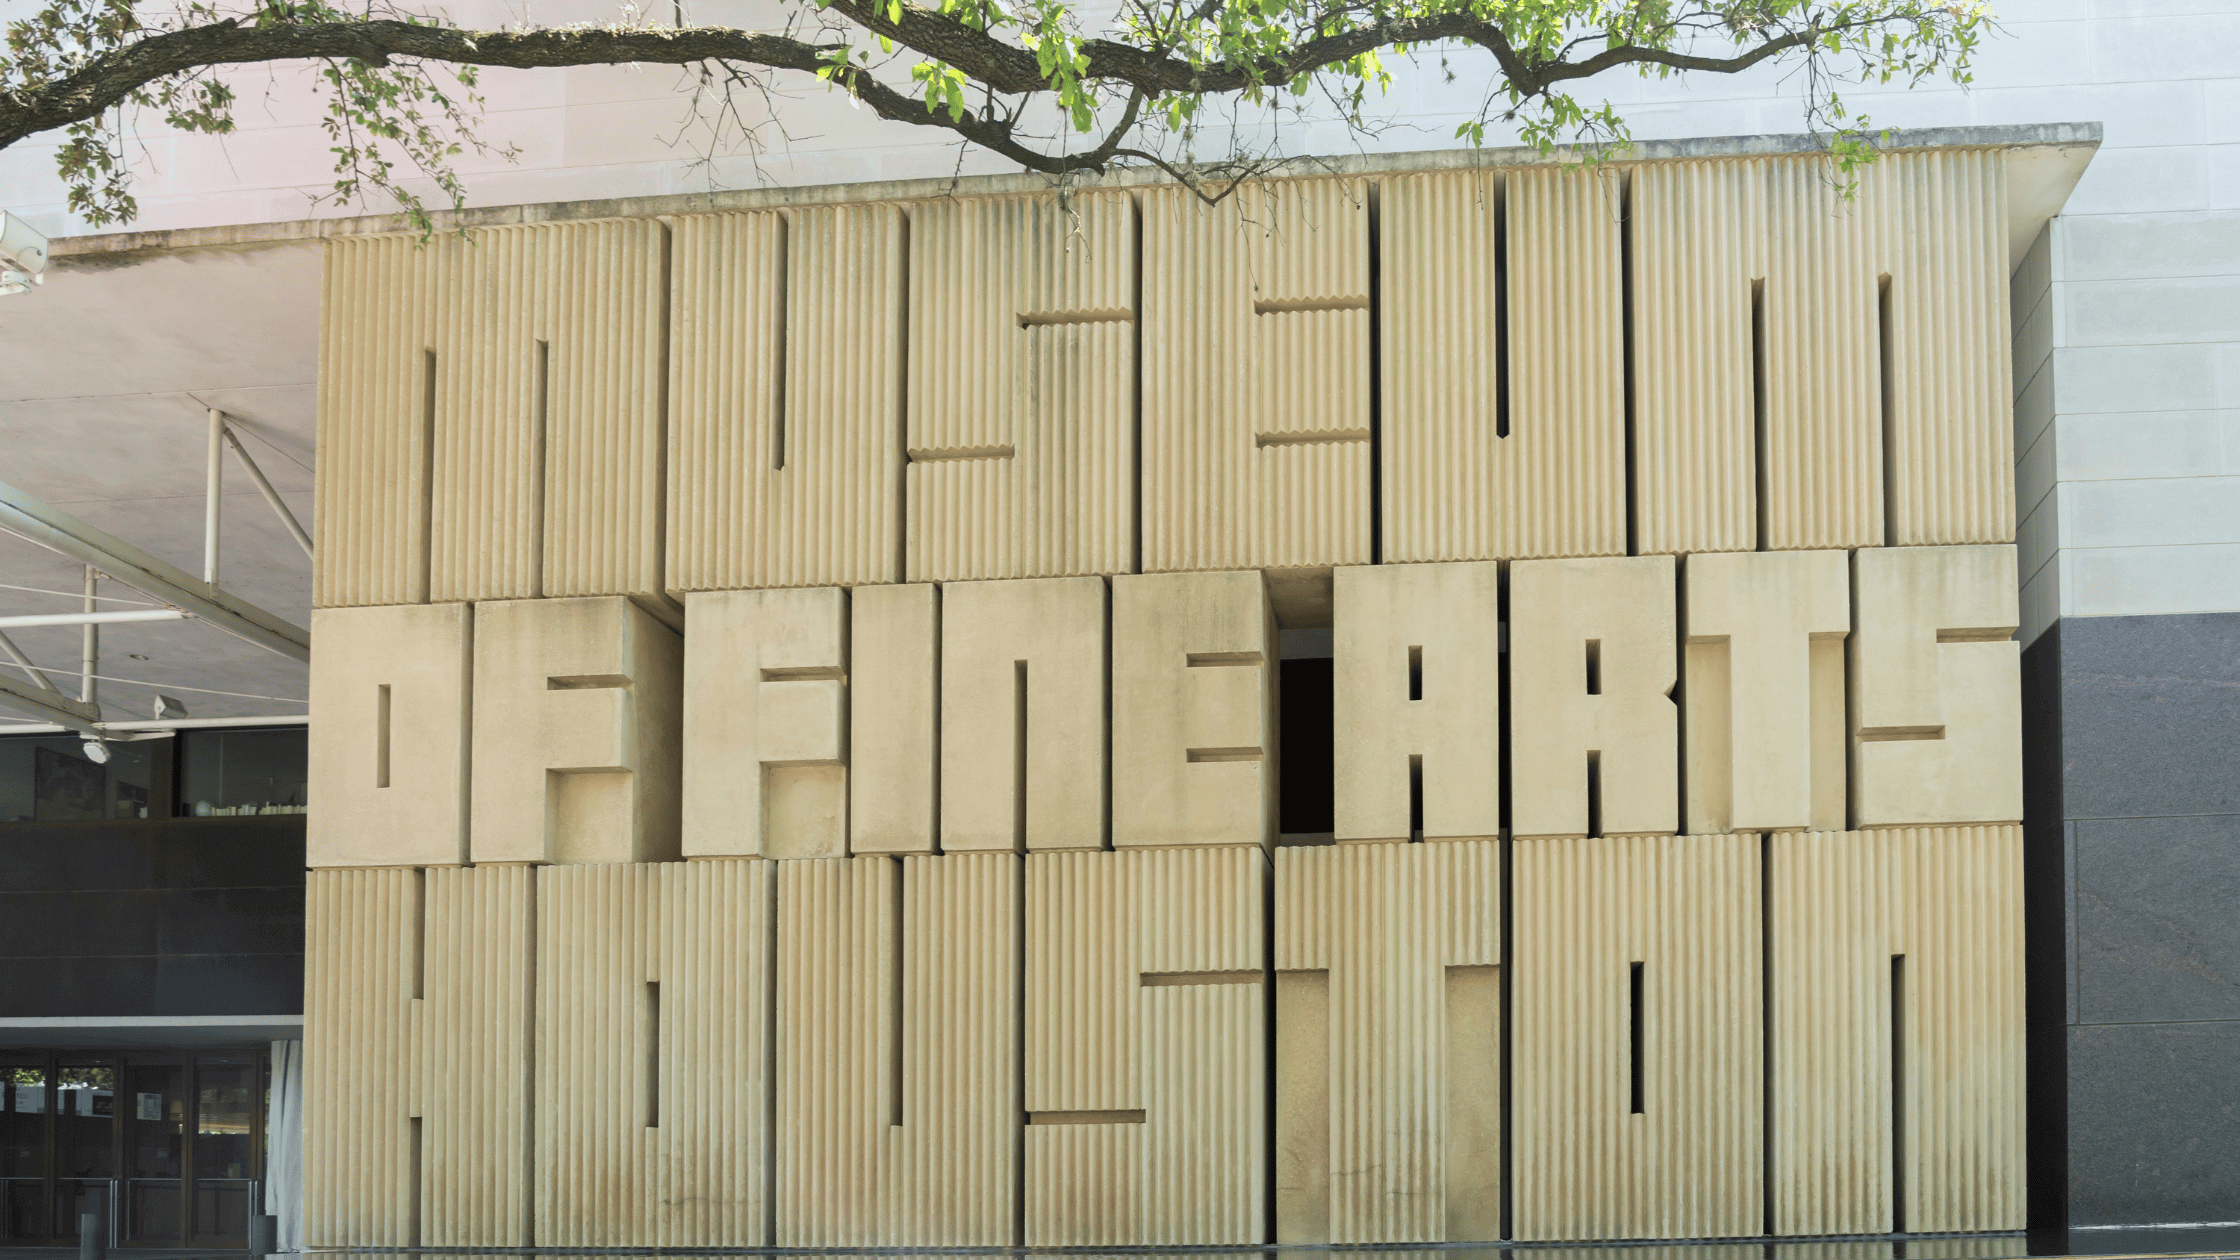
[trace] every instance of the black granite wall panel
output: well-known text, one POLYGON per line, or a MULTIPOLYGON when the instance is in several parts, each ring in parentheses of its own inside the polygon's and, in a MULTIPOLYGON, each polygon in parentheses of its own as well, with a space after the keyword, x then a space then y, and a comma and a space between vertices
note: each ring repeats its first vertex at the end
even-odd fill
POLYGON ((0 1016, 296 1015, 302 1011, 304 912, 304 819, 300 816, 0 826, 0 1016))
POLYGON ((2065 619, 2024 652, 2031 1040, 2033 1225, 2095 1230, 2240 1221, 2240 613, 2065 619))

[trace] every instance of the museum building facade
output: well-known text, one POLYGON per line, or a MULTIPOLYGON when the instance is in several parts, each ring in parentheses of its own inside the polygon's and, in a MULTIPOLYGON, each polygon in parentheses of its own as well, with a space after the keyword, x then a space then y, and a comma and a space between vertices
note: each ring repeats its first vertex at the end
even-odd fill
POLYGON ((757 209, 507 224, 438 237, 337 235, 325 245, 305 937, 303 1240, 325 1246, 1072 1246, 1786 1237, 2020 1231, 2030 1219, 2032 1089, 2026 1014, 2023 699, 2015 540, 2014 347, 2052 215, 2090 147, 1927 143, 1894 148, 1849 185, 1819 156, 1772 145, 1590 165, 1416 154, 1215 192, 1128 176, 1053 191, 1019 179, 784 192, 757 209))

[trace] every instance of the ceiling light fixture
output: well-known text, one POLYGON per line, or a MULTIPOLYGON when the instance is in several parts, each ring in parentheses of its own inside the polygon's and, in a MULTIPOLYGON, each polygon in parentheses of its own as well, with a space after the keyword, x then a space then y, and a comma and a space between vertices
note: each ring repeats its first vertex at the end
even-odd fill
POLYGON ((42 284, 48 256, 48 238, 14 215, 0 211, 0 295, 23 293, 42 284))

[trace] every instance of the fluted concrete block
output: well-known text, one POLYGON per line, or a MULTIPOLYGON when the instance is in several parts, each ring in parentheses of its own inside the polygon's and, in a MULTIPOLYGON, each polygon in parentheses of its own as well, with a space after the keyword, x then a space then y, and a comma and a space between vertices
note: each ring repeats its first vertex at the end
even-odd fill
POLYGON ((1113 581, 1112 729, 1114 847, 1245 844, 1273 847, 1277 830, 1276 683, 1280 639, 1261 574, 1246 572, 1125 576, 1113 581))
POLYGON ((464 604, 318 609, 311 623, 318 646, 311 668, 308 788, 318 807, 307 815, 306 858, 309 867, 458 865, 467 861, 469 705, 472 658, 472 609, 464 604))
POLYGON ((679 857, 680 736, 683 644, 679 635, 624 598, 510 601, 478 605, 475 660, 471 851, 475 862, 567 863, 663 860, 679 857))

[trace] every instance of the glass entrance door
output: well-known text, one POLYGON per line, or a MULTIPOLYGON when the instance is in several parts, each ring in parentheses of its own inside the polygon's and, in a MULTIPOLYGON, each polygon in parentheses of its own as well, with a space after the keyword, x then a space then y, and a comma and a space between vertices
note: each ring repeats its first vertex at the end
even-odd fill
POLYGON ((254 1050, 212 1054, 67 1052, 59 1055, 0 1054, 0 1242, 57 1244, 75 1240, 81 1215, 94 1213, 120 1245, 242 1250, 246 1245, 248 1220, 259 1208, 267 1055, 254 1050))

